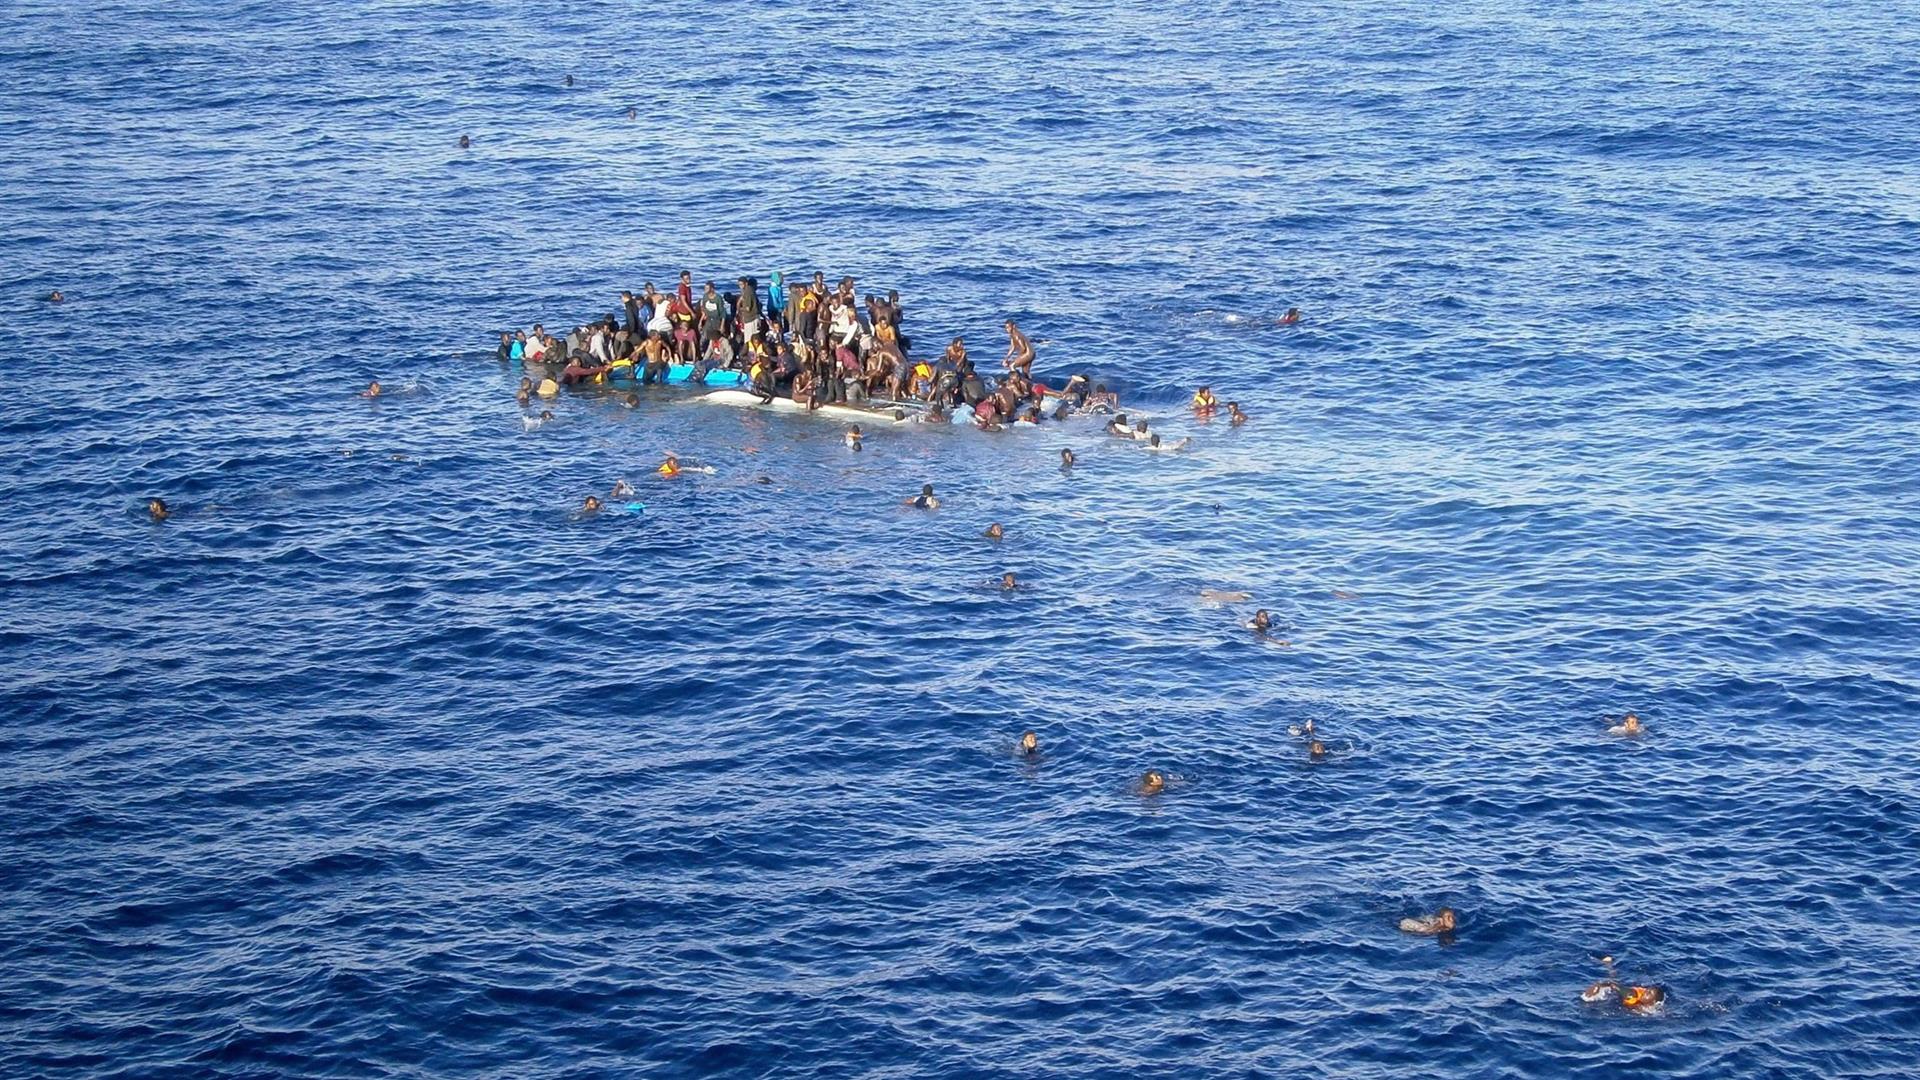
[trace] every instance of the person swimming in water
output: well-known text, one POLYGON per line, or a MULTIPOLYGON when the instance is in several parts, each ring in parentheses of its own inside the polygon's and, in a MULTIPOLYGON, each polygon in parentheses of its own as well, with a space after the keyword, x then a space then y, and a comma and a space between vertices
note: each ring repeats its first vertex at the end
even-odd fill
POLYGON ((582 506, 582 513, 590 514, 600 511, 603 506, 602 502, 597 496, 587 495, 582 506))
POLYGON ((1605 971, 1605 977, 1589 985, 1580 995, 1583 1002, 1592 1003, 1616 1001, 1627 1010, 1644 1015, 1658 1010, 1666 999, 1666 992, 1660 987, 1629 984, 1624 987, 1618 979, 1612 956, 1602 956, 1600 961, 1605 971))
POLYGON ((1442 906, 1435 914, 1404 918, 1397 924, 1401 931, 1410 934, 1433 936, 1449 935, 1455 930, 1457 921, 1454 909, 1442 906))
POLYGON ((1147 436, 1147 449, 1158 452, 1169 452, 1183 450, 1191 443, 1191 437, 1184 437, 1176 442, 1163 444, 1158 433, 1147 436))
POLYGON ((1240 426, 1248 420, 1248 416, 1242 410, 1238 403, 1230 400, 1227 405, 1230 424, 1235 427, 1240 426))
POLYGON ((53 303, 63 303, 65 298, 61 290, 52 290, 47 297, 48 302, 53 303))
POLYGON ((668 453, 660 466, 656 470, 659 475, 665 478, 677 477, 681 471, 679 460, 675 454, 668 453))
POLYGON ((459 148, 464 149, 468 149, 471 145, 471 141, 469 136, 463 134, 459 137, 458 144, 459 148))
POLYGON ((1640 719, 1634 714, 1628 712, 1620 724, 1610 726, 1607 730, 1608 734, 1619 737, 1636 737, 1643 733, 1643 729, 1640 719))
POLYGON ((147 509, 151 519, 155 521, 165 521, 170 515, 170 511, 163 499, 155 497, 148 500, 147 509))
POLYGON ((1308 756, 1310 761, 1315 763, 1323 761, 1327 754, 1327 749, 1324 743, 1317 739, 1312 739, 1308 747, 1308 756))
POLYGON ((1278 322, 1279 326, 1289 326, 1294 325, 1300 322, 1302 317, 1300 309, 1296 307, 1290 307, 1278 322))
POLYGON ((1219 402, 1208 386, 1201 386, 1197 390, 1192 399, 1191 407, 1196 416, 1203 419, 1211 417, 1218 407, 1219 402))
POLYGON ((919 495, 903 500, 903 505, 913 508, 931 510, 938 509, 940 503, 934 493, 934 487, 930 484, 925 484, 919 495))
POLYGON ((1252 619, 1244 625, 1249 629, 1261 633, 1267 633, 1271 627, 1271 618, 1267 609, 1258 609, 1252 619))
POLYGON ((1128 438, 1132 437, 1132 431, 1126 414, 1118 414, 1105 425, 1105 430, 1110 436, 1128 438))
POLYGON ((1315 734, 1315 721, 1309 717, 1302 725, 1289 727, 1289 734, 1298 737, 1309 737, 1315 734))
POLYGON ((1152 436, 1147 421, 1143 419, 1136 422, 1129 433, 1130 437, 1136 441, 1148 441, 1152 436))
POLYGON ((862 450, 862 431, 858 424, 850 426, 844 437, 845 444, 850 450, 857 451, 862 450))
POLYGON ((1004 529, 1000 523, 995 522, 990 524, 983 534, 987 538, 991 540, 998 541, 1002 539, 1004 535, 1004 529))
POLYGON ((1038 750, 1037 734, 1031 730, 1024 733, 1020 738, 1018 745, 1023 756, 1030 758, 1037 756, 1038 750))
POLYGON ((1165 777, 1159 770, 1149 769, 1141 777, 1137 785, 1137 793, 1143 796, 1151 796, 1159 794, 1164 791, 1166 784, 1165 777))
POLYGON ((379 397, 382 392, 382 387, 377 380, 370 383, 367 389, 358 396, 367 399, 371 399, 379 397))
POLYGON ((1010 591, 1020 587, 1013 572, 1005 572, 1000 580, 1000 589, 1010 591))
POLYGON ((1070 448, 1063 448, 1060 453, 1060 461, 1062 470, 1071 470, 1075 463, 1075 456, 1073 452, 1070 448))
POLYGON ((1658 1010, 1664 1002, 1666 996, 1664 990, 1656 986, 1644 986, 1634 985, 1626 988, 1620 994, 1619 999, 1622 1006, 1630 1011, 1643 1014, 1651 1013, 1658 1010))
POLYGON ((636 493, 632 485, 624 479, 619 479, 613 487, 609 496, 616 499, 633 497, 636 493))

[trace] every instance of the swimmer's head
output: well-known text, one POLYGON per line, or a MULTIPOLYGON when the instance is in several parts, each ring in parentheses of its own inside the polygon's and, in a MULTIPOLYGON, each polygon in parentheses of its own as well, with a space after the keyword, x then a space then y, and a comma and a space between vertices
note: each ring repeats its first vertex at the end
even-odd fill
POLYGON ((630 392, 625 399, 625 405, 629 408, 633 408, 638 406, 640 400, 637 393, 630 392))
POLYGON ((1457 915, 1453 908, 1443 906, 1437 913, 1435 919, 1435 925, 1443 933, 1455 930, 1457 923, 1457 915))
POLYGON ((165 519, 169 516, 170 512, 164 500, 156 497, 148 499, 147 510, 151 518, 156 521, 165 519))
POLYGON ((860 426, 855 424, 850 426, 848 433, 851 437, 856 438, 861 437, 862 433, 860 426))
POLYGON ((527 389, 522 388, 516 392, 516 402, 522 406, 526 406, 530 403, 531 395, 527 389))
POLYGON ((47 300, 52 303, 61 303, 65 299, 63 293, 59 290, 53 290, 48 295, 47 300))
POLYGON ((1323 742, 1316 739, 1310 742, 1308 749, 1309 759, 1317 761, 1322 759, 1326 756, 1327 750, 1323 742))
POLYGON ((1641 722, 1635 714, 1630 713, 1625 716, 1621 726, 1627 733, 1638 733, 1641 729, 1641 722))
POLYGON ((934 487, 930 484, 924 484, 921 490, 921 495, 925 497, 932 497, 934 494, 934 487))
POLYGON ((596 496, 588 495, 583 502, 583 511, 588 513, 599 511, 603 505, 600 499, 596 496))
POLYGON ((630 106, 627 112, 627 119, 632 120, 637 119, 637 108, 630 106))
POLYGON ((1070 448, 1063 448, 1061 451, 1061 462, 1063 466, 1072 466, 1075 461, 1075 456, 1070 448))
POLYGON ((1620 1002, 1623 1007, 1634 1010, 1650 1010, 1664 1002, 1664 991, 1658 987, 1634 985, 1626 989, 1620 996, 1620 1002))
POLYGON ((1159 434, 1152 434, 1149 439, 1149 445, 1153 447, 1158 447, 1161 442, 1159 434))
POLYGON ((1003 526, 1000 523, 996 522, 990 524, 984 534, 988 539, 998 540, 1002 539, 1004 534, 1003 526))
POLYGON ((471 142, 470 137, 466 135, 459 136, 458 142, 459 148, 464 149, 470 148, 471 142))
POLYGON ((1165 777, 1159 770, 1148 769, 1142 776, 1139 783, 1139 792, 1143 795, 1152 795, 1160 793, 1165 787, 1165 777))
POLYGON ((553 413, 549 410, 543 410, 540 415, 539 419, 543 421, 549 421, 554 418, 553 413))
POLYGON ((1144 432, 1148 430, 1148 425, 1146 420, 1140 420, 1134 424, 1134 430, 1144 432))
POLYGON ((1019 587, 1014 573, 1010 572, 1004 573, 1000 583, 1001 589, 1011 590, 1019 587))
POLYGON ((383 390, 377 380, 370 383, 366 391, 364 391, 362 396, 370 398, 379 396, 383 390))
POLYGON ((1038 749, 1037 734, 1032 731, 1027 731, 1020 737, 1019 746, 1022 753, 1027 756, 1034 756, 1038 749))
POLYGON ((530 377, 523 377, 520 383, 519 389, 523 391, 532 391, 533 383, 530 377))
POLYGON ((570 73, 564 77, 564 85, 571 88, 574 84, 574 78, 570 73))
POLYGON ((1262 631, 1268 630, 1271 625, 1271 619, 1267 609, 1258 609, 1255 614, 1250 624, 1254 629, 1262 631))

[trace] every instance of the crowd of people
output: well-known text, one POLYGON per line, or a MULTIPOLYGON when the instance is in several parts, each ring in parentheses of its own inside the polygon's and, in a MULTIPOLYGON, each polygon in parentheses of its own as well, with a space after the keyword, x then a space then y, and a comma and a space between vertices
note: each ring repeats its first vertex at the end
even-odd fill
MULTIPOLYGON (((988 429, 1062 419, 1079 412, 1117 414, 1119 394, 1077 373, 1052 386, 1034 375, 1035 347, 1013 319, 1003 322, 1008 344, 997 369, 982 373, 961 337, 953 337, 935 358, 927 348, 916 353, 898 292, 858 295, 851 276, 830 287, 823 272, 797 284, 776 271, 764 288, 754 277, 739 277, 729 292, 708 280, 696 295, 691 271, 682 271, 673 292, 661 292, 651 283, 619 294, 620 309, 554 338, 543 325, 499 335, 498 358, 546 368, 544 378, 523 382, 521 398, 554 394, 563 386, 631 379, 643 385, 666 382, 675 364, 685 368, 685 381, 700 385, 715 372, 738 372, 748 390, 767 401, 784 396, 813 410, 825 405, 913 405, 924 420, 943 421, 963 411, 977 426, 988 429)), ((1195 414, 1206 419, 1223 408, 1234 425, 1247 419, 1236 402, 1221 403, 1204 387, 1193 400, 1195 414)), ((1142 421, 1110 431, 1168 450, 1142 421)))

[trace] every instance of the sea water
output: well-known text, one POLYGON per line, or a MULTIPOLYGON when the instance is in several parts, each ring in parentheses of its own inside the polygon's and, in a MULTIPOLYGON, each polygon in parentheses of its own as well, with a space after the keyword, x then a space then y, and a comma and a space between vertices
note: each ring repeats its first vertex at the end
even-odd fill
POLYGON ((1618 1076, 1899 1076, 1920 1062, 1920 574, 1920 309, 1920 19, 1909 5, 1503 3, 904 4, 126 4, 13 3, 0 18, 0 326, 9 342, 0 449, 0 1071, 9 1076, 1618 1076), (874 423, 855 454, 833 421, 707 405, 685 390, 564 394, 531 426, 493 349, 501 329, 569 328, 688 268, 697 286, 784 271, 900 291, 916 356, 959 337, 991 371, 1011 316, 1036 340, 1042 377, 1087 372, 1186 451, 1155 455, 1082 422, 1000 434, 874 423), (1602 955, 1670 997, 1655 1017, 1580 1003, 1602 955), (1194 423, 1183 404, 1201 383, 1252 415, 1245 427, 1194 423), (1450 943, 1399 934, 1397 920, 1448 905, 1461 913, 1450 943), (577 512, 627 478, 645 513, 577 512), (1331 752, 1317 765, 1289 730, 1311 719, 1331 752), (654 475, 666 452, 714 471, 654 475), (1159 797, 1132 791, 1145 768, 1171 777, 1159 797), (1637 740, 1605 733, 1627 711, 1646 722, 1637 740), (932 482, 940 511, 899 506, 932 482))

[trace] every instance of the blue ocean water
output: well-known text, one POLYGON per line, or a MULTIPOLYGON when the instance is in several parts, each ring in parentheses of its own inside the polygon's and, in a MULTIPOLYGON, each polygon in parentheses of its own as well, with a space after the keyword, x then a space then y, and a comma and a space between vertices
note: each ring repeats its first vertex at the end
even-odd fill
POLYGON ((15 4, 0 16, 0 326, 15 345, 0 423, 0 1072, 7 1076, 1896 1076, 1920 1073, 1920 449, 1920 21, 1909 4, 1260 4, 932 3, 893 9, 701 0, 667 9, 601 4, 15 4), (1034 333, 1042 372, 1091 371, 1193 447, 1158 456, 1074 426, 1012 434, 884 428, 851 455, 830 422, 712 407, 685 391, 565 396, 531 429, 491 348, 498 329, 579 322, 686 267, 699 279, 817 269, 903 292, 909 331, 995 358, 1009 314, 1034 333), (1603 953, 1671 998, 1655 1017, 1580 1003, 1603 953), (1199 382, 1247 406, 1250 426, 1193 425, 1180 405, 1199 382), (1400 935, 1395 921, 1446 904, 1462 913, 1453 942, 1400 935), (621 477, 637 483, 644 514, 575 514, 621 477), (669 483, 648 476, 667 449, 712 467, 669 483), (1289 729, 1312 719, 1333 751, 1315 766, 1289 729), (897 501, 931 481, 946 506, 916 515, 897 501), (1174 778, 1155 799, 1130 791, 1149 766, 1174 778), (1648 726, 1635 741, 1604 733, 1629 709, 1648 726), (1257 605, 1280 623, 1266 640, 1240 628, 1257 605))

